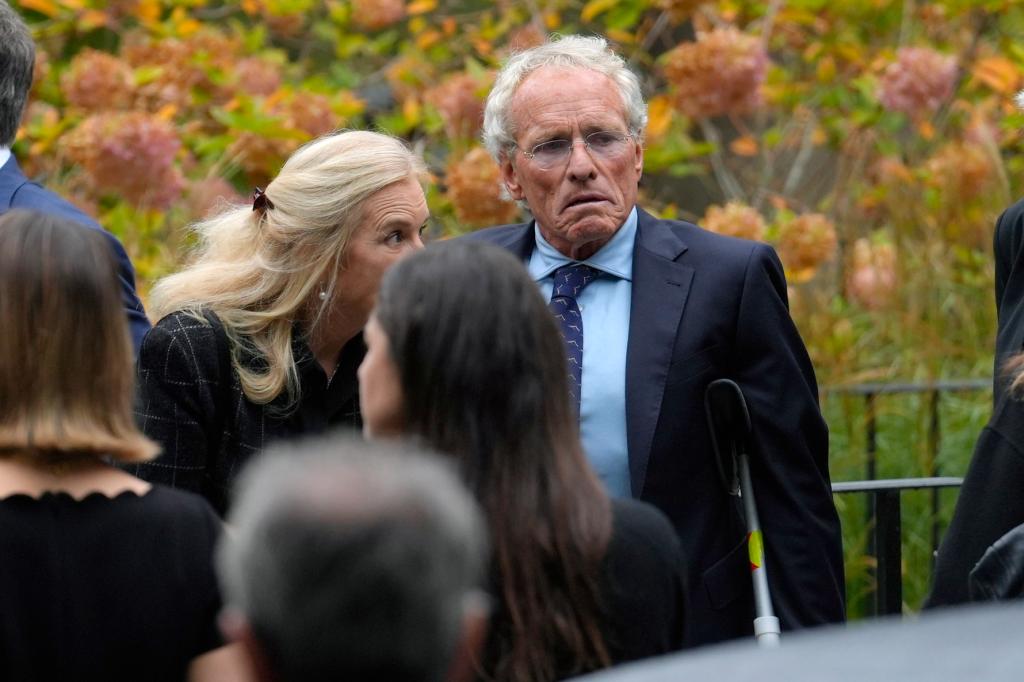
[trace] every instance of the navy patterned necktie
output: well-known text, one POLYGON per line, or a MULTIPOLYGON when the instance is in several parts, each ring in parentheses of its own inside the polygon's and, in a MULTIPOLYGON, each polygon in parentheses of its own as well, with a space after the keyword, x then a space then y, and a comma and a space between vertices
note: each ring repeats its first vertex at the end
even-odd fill
POLYGON ((590 266, 578 262, 558 268, 553 274, 554 285, 549 307, 559 323, 566 344, 569 374, 571 399, 578 413, 580 408, 583 349, 583 322, 580 309, 576 298, 586 286, 599 276, 600 271, 590 266))

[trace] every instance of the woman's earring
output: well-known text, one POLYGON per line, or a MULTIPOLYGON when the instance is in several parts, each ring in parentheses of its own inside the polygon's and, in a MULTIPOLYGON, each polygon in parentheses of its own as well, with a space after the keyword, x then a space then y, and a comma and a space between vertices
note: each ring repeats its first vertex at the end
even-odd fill
POLYGON ((325 290, 321 290, 318 295, 319 299, 322 301, 326 301, 328 297, 327 293, 325 290))

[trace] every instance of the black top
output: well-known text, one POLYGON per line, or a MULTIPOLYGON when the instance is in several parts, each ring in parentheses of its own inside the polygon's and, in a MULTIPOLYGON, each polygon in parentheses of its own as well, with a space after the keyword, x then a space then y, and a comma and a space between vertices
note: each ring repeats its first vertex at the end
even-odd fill
MULTIPOLYGON (((601 630, 613 665, 668 653, 683 648, 685 632, 685 563, 679 539, 665 516, 651 505, 632 499, 612 498, 612 533, 602 568, 599 587, 604 617, 601 630)), ((574 668, 572 658, 564 651, 556 656, 560 669, 556 679, 563 679, 580 672, 574 668)), ((493 615, 492 633, 498 632, 506 615, 500 610, 493 615)), ((498 654, 496 641, 492 638, 485 654, 492 661, 498 654)))
POLYGON ((636 500, 612 499, 613 531, 605 561, 602 590, 608 617, 604 634, 613 664, 659 655, 681 649, 683 645, 686 625, 685 612, 685 587, 686 563, 678 536, 665 516, 651 505, 636 500))
MULTIPOLYGON (((285 394, 266 405, 255 404, 244 395, 237 371, 232 367, 227 336, 218 318, 210 312, 204 322, 184 312, 174 312, 160 320, 145 337, 139 354, 136 417, 141 430, 163 448, 159 458, 138 466, 132 472, 145 480, 202 493, 222 516, 228 507, 230 485, 243 462, 274 440, 322 432, 333 426, 361 427, 356 372, 366 350, 360 333, 344 347, 335 375, 330 381, 298 333, 292 347, 299 373, 300 395, 298 404, 288 411, 285 394)), ((259 361, 249 356, 242 361, 254 367, 259 361)))
POLYGON ((933 588, 925 603, 925 608, 957 604, 969 601, 969 574, 989 546, 1010 530, 1024 522, 1024 403, 1003 394, 991 419, 980 435, 959 495, 952 520, 939 548, 936 560, 933 588))
POLYGON ((110 499, 97 492, 77 501, 66 493, 47 493, 39 498, 18 494, 0 500, 0 680, 182 680, 189 660, 221 644, 215 621, 221 603, 211 556, 222 525, 213 510, 199 497, 155 486, 143 496, 128 491, 110 499))

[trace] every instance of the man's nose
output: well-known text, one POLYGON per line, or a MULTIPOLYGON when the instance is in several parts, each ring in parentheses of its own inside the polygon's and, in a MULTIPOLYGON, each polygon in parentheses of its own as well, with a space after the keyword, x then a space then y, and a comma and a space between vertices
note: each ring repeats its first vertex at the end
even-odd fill
POLYGON ((591 152, 584 140, 574 140, 569 154, 568 171, 571 178, 575 180, 583 180, 595 178, 596 170, 591 152))

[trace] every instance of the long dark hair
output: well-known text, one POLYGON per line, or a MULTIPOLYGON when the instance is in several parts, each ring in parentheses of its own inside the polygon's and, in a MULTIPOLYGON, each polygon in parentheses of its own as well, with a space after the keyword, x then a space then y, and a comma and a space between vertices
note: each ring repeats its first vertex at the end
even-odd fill
POLYGON ((509 253, 487 244, 469 242, 438 245, 403 260, 386 274, 377 302, 376 318, 388 339, 401 378, 406 429, 434 449, 454 455, 486 515, 492 538, 499 605, 482 673, 495 680, 544 682, 608 666, 609 658, 600 625, 602 617, 598 581, 611 532, 610 500, 583 456, 574 409, 569 405, 568 371, 562 337, 537 288, 520 262, 509 253))
POLYGON ((16 209, 0 217, 0 452, 25 452, 44 455, 57 453, 107 456, 120 461, 143 461, 155 455, 158 448, 138 431, 131 414, 134 373, 131 347, 111 247, 100 232, 73 223, 66 219, 16 209))

